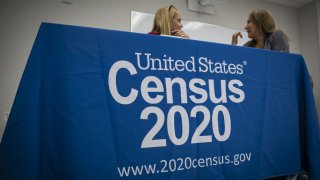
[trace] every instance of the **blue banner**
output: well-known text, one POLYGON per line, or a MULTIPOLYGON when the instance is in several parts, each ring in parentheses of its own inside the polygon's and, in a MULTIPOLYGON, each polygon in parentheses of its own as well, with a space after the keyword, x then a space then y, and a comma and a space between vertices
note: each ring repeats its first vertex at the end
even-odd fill
POLYGON ((0 179, 117 179, 121 178, 138 179, 249 179, 253 180, 298 173, 304 170, 308 172, 311 179, 320 179, 320 133, 312 91, 307 70, 302 56, 298 55, 243 47, 239 47, 185 39, 72 26, 43 23, 40 28, 22 78, 3 137, 0 147, 0 179))

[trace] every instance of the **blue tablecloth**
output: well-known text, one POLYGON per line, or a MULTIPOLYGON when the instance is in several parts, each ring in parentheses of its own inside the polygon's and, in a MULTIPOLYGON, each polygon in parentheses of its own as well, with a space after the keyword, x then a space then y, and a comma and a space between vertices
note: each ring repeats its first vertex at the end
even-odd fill
POLYGON ((115 179, 119 178, 142 179, 250 179, 254 180, 275 176, 293 174, 307 170, 311 179, 320 179, 319 126, 309 77, 303 57, 299 55, 176 38, 82 27, 43 23, 39 31, 19 86, 18 90, 0 147, 0 179, 115 179))

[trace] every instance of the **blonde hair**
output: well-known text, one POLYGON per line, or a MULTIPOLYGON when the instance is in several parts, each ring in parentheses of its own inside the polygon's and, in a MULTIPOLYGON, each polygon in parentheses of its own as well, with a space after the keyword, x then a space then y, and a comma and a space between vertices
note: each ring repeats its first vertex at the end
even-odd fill
POLYGON ((163 7, 159 9, 158 10, 155 15, 153 25, 152 32, 155 32, 161 34, 167 35, 171 35, 171 26, 173 19, 178 13, 177 9, 172 5, 164 7, 163 7))
POLYGON ((274 19, 269 11, 265 9, 259 9, 252 11, 249 15, 249 16, 252 20, 254 24, 258 27, 265 33, 271 33, 275 31, 276 29, 275 23, 274 19))

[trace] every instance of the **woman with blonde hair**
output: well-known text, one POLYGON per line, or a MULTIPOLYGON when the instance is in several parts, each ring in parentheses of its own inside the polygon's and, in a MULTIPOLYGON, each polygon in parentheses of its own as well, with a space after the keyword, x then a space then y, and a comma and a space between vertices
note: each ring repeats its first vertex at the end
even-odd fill
MULTIPOLYGON (((276 29, 275 23, 274 19, 269 11, 265 9, 259 9, 252 11, 249 15, 245 28, 248 34, 248 36, 251 40, 244 44, 244 46, 272 50, 289 52, 289 47, 288 38, 284 32, 280 30, 276 29)), ((232 44, 235 45, 238 43, 238 37, 242 37, 241 32, 236 32, 232 37, 232 44)))
POLYGON ((185 33, 182 29, 183 26, 181 22, 181 18, 180 14, 176 8, 172 5, 164 7, 163 7, 159 9, 158 10, 155 15, 152 30, 147 34, 162 35, 176 36, 180 37, 189 38, 189 35, 185 33))

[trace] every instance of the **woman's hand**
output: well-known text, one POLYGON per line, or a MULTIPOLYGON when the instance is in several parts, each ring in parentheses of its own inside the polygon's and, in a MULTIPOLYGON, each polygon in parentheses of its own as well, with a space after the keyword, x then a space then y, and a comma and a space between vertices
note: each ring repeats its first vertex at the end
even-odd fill
POLYGON ((190 38, 188 34, 181 30, 177 29, 178 30, 173 30, 172 33, 173 36, 176 36, 186 38, 190 38))
POLYGON ((233 45, 237 45, 238 43, 238 37, 240 36, 242 39, 242 35, 241 32, 237 32, 232 35, 232 40, 231 44, 233 45))

